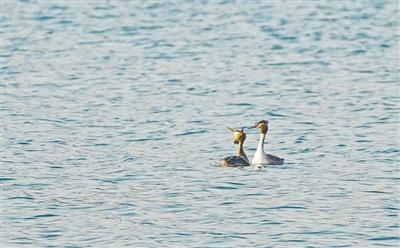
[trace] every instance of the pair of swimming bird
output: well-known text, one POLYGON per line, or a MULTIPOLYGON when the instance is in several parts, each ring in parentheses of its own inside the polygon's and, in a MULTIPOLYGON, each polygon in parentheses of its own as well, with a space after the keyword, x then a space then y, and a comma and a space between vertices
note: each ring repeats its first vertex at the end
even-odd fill
MULTIPOLYGON (((262 120, 247 129, 258 128, 260 132, 260 138, 258 146, 252 161, 252 165, 253 164, 257 166, 268 165, 281 165, 284 163, 284 159, 264 152, 264 143, 266 135, 268 131, 268 124, 269 122, 265 120, 262 120)), ((249 166, 251 165, 244 151, 243 146, 246 136, 245 131, 244 133, 243 128, 239 130, 237 129, 227 128, 233 133, 234 137, 234 143, 239 145, 236 156, 229 156, 223 159, 219 162, 219 166, 226 167, 238 167, 249 166)))

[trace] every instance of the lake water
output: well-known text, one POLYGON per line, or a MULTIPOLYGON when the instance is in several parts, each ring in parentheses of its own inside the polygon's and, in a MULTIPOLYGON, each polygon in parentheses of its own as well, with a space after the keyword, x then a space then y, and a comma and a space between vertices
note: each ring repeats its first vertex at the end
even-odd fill
MULTIPOLYGON (((1 227, 1 247, 358 247, 399 246, 400 116, 398 1, 219 1, 173 1, 169 3, 162 1, 9 1, 1 1, 1 227), (240 169, 215 167, 220 158, 236 153, 228 127, 248 126, 266 118, 270 123, 266 144, 266 151, 285 158, 285 165, 240 169)), ((248 156, 253 157, 259 136, 256 130, 248 130, 245 146, 248 156)))

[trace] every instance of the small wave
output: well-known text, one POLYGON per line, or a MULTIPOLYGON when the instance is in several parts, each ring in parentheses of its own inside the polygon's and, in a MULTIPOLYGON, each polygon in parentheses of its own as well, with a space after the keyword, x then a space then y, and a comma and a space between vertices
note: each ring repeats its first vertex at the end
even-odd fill
POLYGON ((214 189, 229 190, 234 190, 238 189, 237 187, 229 186, 211 186, 210 189, 214 189))
POLYGON ((378 237, 370 238, 367 240, 375 241, 379 241, 394 240, 400 240, 400 237, 394 236, 389 236, 385 237, 378 237))
POLYGON ((45 218, 58 217, 60 216, 56 214, 52 214, 48 213, 50 214, 42 214, 36 215, 32 217, 26 218, 28 219, 32 219, 45 218))
POLYGON ((202 130, 198 130, 188 131, 181 133, 175 134, 175 136, 183 136, 197 134, 209 132, 207 130, 203 129, 202 130))
POLYGON ((2 177, 0 177, 0 182, 8 181, 12 181, 17 179, 12 178, 2 177))
POLYGON ((233 106, 254 106, 254 104, 248 103, 229 103, 226 105, 233 106))
POLYGON ((374 190, 370 190, 372 191, 361 191, 365 193, 378 194, 391 194, 388 192, 374 190))
POLYGON ((280 206, 271 208, 272 209, 306 209, 306 208, 302 206, 288 205, 282 205, 284 206, 280 206))
POLYGON ((33 197, 25 196, 15 196, 17 197, 13 197, 7 198, 10 200, 31 200, 35 199, 33 197))
POLYGON ((124 142, 140 142, 151 141, 155 141, 162 140, 165 138, 159 137, 154 137, 152 138, 144 138, 132 139, 128 139, 124 142))

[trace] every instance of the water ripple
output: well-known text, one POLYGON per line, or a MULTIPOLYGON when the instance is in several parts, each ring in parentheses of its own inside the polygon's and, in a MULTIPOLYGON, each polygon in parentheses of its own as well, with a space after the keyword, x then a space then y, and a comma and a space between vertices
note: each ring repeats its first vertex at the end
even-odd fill
MULTIPOLYGON (((311 247, 398 246, 399 133, 398 54, 398 4, 394 1, 258 1, 240 2, 227 0, 190 2, 138 1, 57 1, 19 1, 2 1, 1 16, 2 48, 0 56, 1 67, 1 163, 2 247, 311 247), (285 157, 285 165, 242 169, 218 168, 214 165, 223 157, 235 154, 237 149, 226 126, 247 127, 262 119, 271 121, 265 145, 266 152, 285 157)), ((249 159, 253 157, 259 138, 258 131, 249 129, 244 147, 249 159)))

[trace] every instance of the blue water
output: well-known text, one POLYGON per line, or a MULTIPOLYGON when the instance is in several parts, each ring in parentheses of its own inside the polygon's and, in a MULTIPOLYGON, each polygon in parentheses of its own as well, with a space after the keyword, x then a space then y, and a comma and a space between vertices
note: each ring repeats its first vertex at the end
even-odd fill
MULTIPOLYGON (((1 1, 1 243, 2 247, 356 247, 399 246, 400 117, 398 1, 205 1, 171 1, 1 1), (214 167, 218 160, 235 152, 232 136, 225 126, 241 127, 250 125, 261 119, 268 119, 270 123, 266 151, 285 158, 285 165, 243 169, 214 167)), ((245 151, 252 158, 258 141, 258 132, 248 130, 245 151)))

